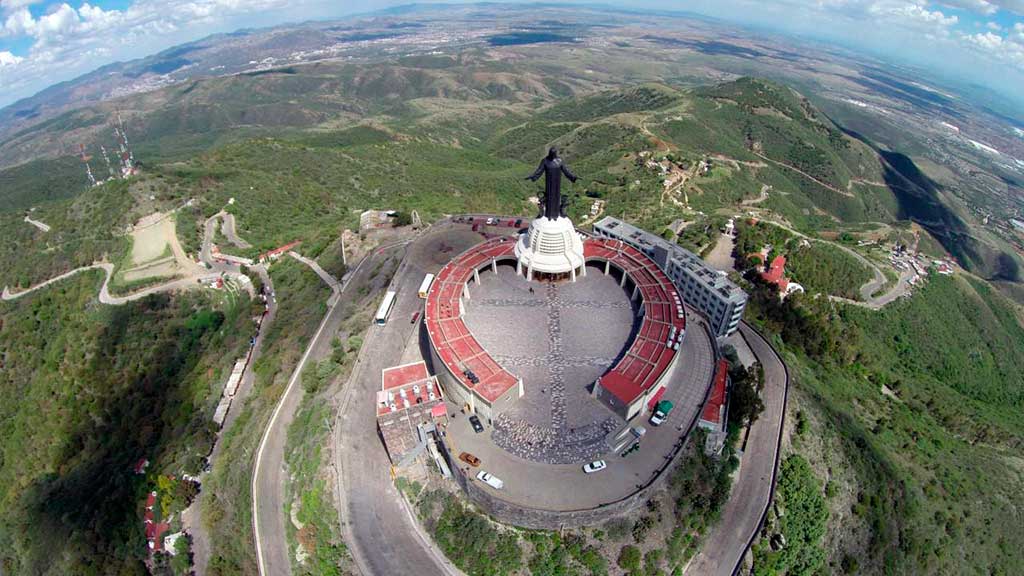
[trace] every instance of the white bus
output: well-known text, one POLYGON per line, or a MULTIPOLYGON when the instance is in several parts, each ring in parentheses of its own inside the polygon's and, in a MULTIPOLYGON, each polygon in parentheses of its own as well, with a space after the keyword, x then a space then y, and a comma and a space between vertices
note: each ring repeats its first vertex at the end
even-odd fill
POLYGON ((425 299, 427 298, 430 288, 435 278, 433 274, 428 273, 425 276, 420 286, 418 293, 420 298, 425 299))
POLYGON ((396 301, 396 291, 387 291, 376 313, 375 322, 379 325, 385 325, 396 301))

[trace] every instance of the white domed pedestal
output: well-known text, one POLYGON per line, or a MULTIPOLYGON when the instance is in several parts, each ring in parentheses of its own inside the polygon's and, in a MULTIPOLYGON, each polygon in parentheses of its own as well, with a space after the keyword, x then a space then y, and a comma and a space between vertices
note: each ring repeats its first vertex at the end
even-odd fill
POLYGON ((517 269, 519 275, 525 273, 528 280, 532 280, 535 273, 551 274, 556 275, 569 274, 572 281, 575 281, 577 272, 585 276, 583 240, 581 236, 575 229, 570 219, 563 217, 553 220, 542 217, 532 221, 527 232, 521 234, 515 248, 515 254, 518 260, 517 269))

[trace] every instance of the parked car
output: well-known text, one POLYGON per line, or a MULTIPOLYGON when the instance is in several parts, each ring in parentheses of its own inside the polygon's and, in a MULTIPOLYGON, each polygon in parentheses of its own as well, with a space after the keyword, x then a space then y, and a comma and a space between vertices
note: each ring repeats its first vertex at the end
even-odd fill
POLYGON ((654 426, 658 426, 664 423, 674 406, 672 402, 667 400, 662 400, 657 403, 653 413, 649 421, 654 426))
POLYGON ((485 471, 481 471, 477 474, 476 478, 481 481, 487 484, 493 488, 497 490, 501 490, 503 488, 504 484, 502 480, 485 471))
POLYGON ((412 314, 410 324, 415 324, 418 319, 421 313, 417 311, 412 314))
POLYGON ((604 460, 599 460, 592 462, 588 463, 583 466, 583 471, 587 474, 594 473, 605 469, 608 466, 604 460))
POLYGON ((631 430, 634 436, 638 439, 642 438, 646 433, 646 429, 642 426, 634 426, 631 430))
POLYGON ((479 418, 475 415, 470 415, 469 420, 473 428, 476 433, 481 433, 485 430, 479 418))
POLYGON ((520 227, 522 224, 523 220, 521 219, 517 219, 515 222, 514 226, 516 227, 520 227))
POLYGON ((488 219, 487 217, 486 224, 488 225, 492 225, 496 223, 496 219, 493 217, 489 217, 488 219))
POLYGON ((467 452, 460 453, 458 458, 462 461, 474 467, 478 467, 480 464, 480 459, 473 455, 467 452))

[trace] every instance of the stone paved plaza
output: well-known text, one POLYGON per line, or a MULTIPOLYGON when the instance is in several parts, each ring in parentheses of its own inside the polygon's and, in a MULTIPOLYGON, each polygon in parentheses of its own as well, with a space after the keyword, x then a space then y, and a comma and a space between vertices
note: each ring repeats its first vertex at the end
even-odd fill
POLYGON ((573 283, 528 282, 508 266, 498 266, 498 273, 481 272, 479 286, 471 283, 464 321, 486 350, 504 367, 524 380, 525 394, 514 407, 494 421, 494 442, 503 449, 528 460, 556 464, 585 461, 599 456, 609 449, 604 440, 606 434, 621 425, 623 421, 589 395, 593 382, 611 367, 626 350, 638 323, 628 296, 613 276, 604 276, 602 268, 588 267, 586 276, 573 283))

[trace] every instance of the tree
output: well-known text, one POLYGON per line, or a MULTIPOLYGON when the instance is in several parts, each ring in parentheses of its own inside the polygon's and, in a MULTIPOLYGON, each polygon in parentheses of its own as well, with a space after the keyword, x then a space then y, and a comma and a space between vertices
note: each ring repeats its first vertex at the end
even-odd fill
POLYGON ((412 217, 410 212, 404 211, 397 211, 394 216, 395 226, 407 226, 412 224, 412 217))
POLYGON ((636 546, 630 545, 624 545, 620 551, 617 561, 617 563, 621 568, 630 572, 635 572, 640 570, 641 558, 641 552, 636 546))
POLYGON ((739 426, 743 426, 754 423, 764 408, 764 403, 760 396, 761 383, 759 378, 760 370, 749 371, 741 365, 737 365, 729 371, 732 384, 729 405, 729 420, 739 426))

